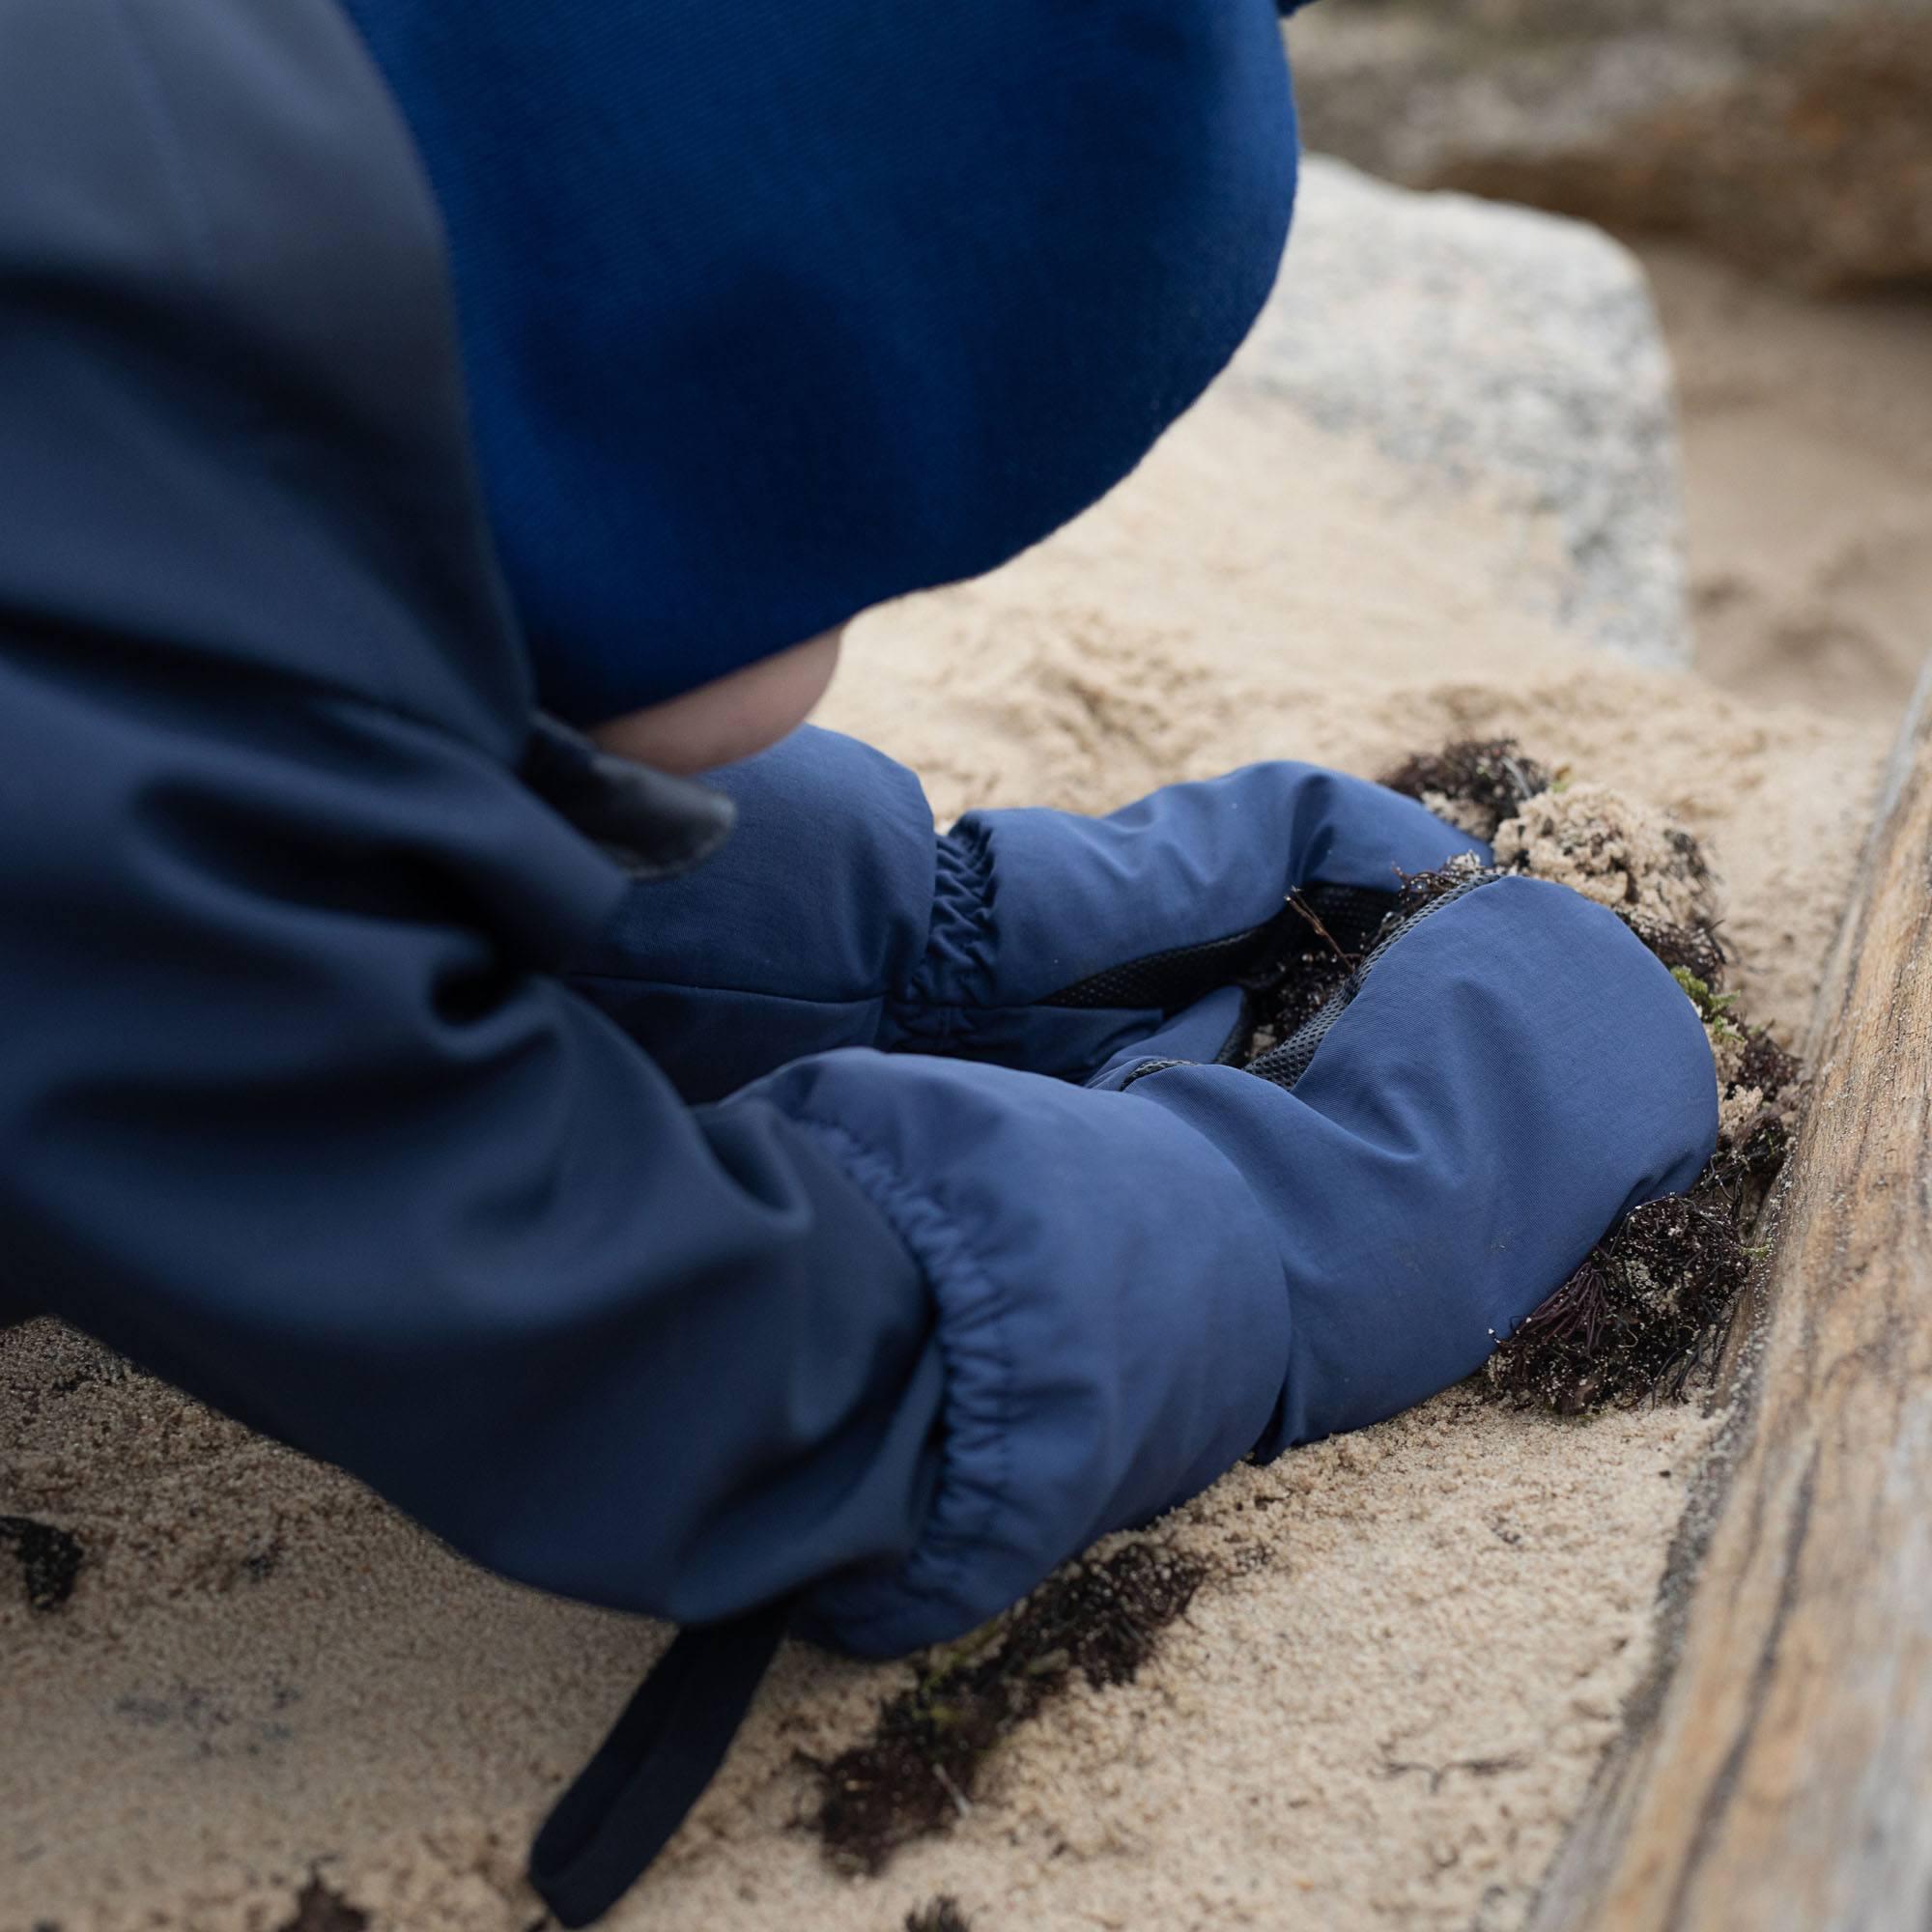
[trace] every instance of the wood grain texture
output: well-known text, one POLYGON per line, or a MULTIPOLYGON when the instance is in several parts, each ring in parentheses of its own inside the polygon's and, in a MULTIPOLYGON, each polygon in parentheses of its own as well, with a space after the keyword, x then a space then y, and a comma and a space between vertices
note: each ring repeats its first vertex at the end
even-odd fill
POLYGON ((1663 1661, 1547 1882, 1531 1924, 1546 1932, 1932 1932, 1932 668, 1927 668, 1897 750, 1813 1026, 1813 1093, 1779 1208, 1779 1242, 1744 1360, 1726 1473, 1679 1540, 1663 1661))

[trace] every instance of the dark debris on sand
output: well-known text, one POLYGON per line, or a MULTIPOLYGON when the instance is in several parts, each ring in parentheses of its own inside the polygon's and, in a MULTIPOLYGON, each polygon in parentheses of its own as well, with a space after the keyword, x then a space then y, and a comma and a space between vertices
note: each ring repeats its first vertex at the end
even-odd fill
POLYGON ((1679 1393, 1709 1340, 1719 1331, 1749 1270, 1749 1260, 1729 1210, 1679 1194, 1634 1209, 1560 1290, 1535 1310, 1491 1359, 1485 1374, 1490 1390, 1519 1406, 1571 1415, 1635 1403, 1659 1393, 1679 1393))
POLYGON ((317 1875, 313 1875, 297 1899, 295 1916, 277 1928, 277 1932, 366 1932, 371 1922, 368 1915, 330 1888, 317 1875))
POLYGON ((1103 1562, 1079 1564, 1049 1580, 995 1630, 984 1645, 933 1656, 913 1688, 884 1704, 871 1737, 828 1762, 810 1761, 823 1792, 814 1825, 829 1860, 846 1871, 876 1875, 900 1845, 944 1830, 968 1811, 986 1756, 1000 1741, 1033 1719, 1079 1674, 1095 1689, 1130 1682, 1156 1646, 1161 1632, 1184 1613, 1207 1574, 1199 1564, 1154 1543, 1127 1544, 1103 1562))
POLYGON ((904 1922, 906 1932, 971 1932, 971 1928, 955 1898, 949 1895, 938 1895, 926 1904, 908 1913, 904 1922))
POLYGON ((1525 801, 1550 788, 1556 778, 1548 768, 1526 756, 1515 738, 1457 741, 1435 753, 1410 757, 1379 780, 1384 786, 1418 800, 1443 799, 1467 810, 1477 835, 1489 839, 1502 823, 1517 814, 1525 801))
POLYGON ((70 1599, 85 1555, 81 1543, 71 1532, 26 1517, 0 1516, 0 1548, 11 1548, 18 1561, 29 1605, 36 1612, 50 1613, 62 1607, 70 1599))
POLYGON ((1647 949, 1673 972, 1684 971, 1714 988, 1721 986, 1729 961, 1716 931, 1709 927, 1679 926, 1634 913, 1621 913, 1624 923, 1647 949))

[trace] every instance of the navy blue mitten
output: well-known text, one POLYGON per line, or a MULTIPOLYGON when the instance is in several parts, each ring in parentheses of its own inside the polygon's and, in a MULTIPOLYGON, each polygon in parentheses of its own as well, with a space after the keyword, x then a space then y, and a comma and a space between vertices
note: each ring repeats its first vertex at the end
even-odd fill
POLYGON ((831 1145, 923 1262, 950 1370, 940 1480, 920 1544, 903 1568, 829 1579, 812 1598, 817 1626, 850 1648, 887 1651, 959 1634, 1097 1535, 1144 1520, 1193 1492, 1245 1452, 1264 1454, 1386 1418, 1472 1372, 1633 1205, 1690 1185, 1715 1144, 1716 1090, 1709 1049, 1690 1003, 1613 914, 1549 882, 1492 876, 1409 923, 1337 998, 1293 1077, 1169 1059, 1186 1019, 1091 1087, 1037 1081, 1023 1094, 1004 1069, 835 1053, 789 1068, 755 1090, 831 1145))
POLYGON ((1485 848, 1410 801, 1361 780, 1290 761, 1260 763, 1209 781, 1170 785, 1103 818, 1037 809, 974 811, 940 837, 916 776, 865 745, 809 727, 771 752, 713 777, 737 807, 737 829, 720 853, 686 878, 636 887, 594 946, 574 959, 571 978, 644 1044, 691 1098, 715 1098, 805 1053, 852 1044, 943 1054, 1079 1079, 1213 990, 1264 980, 1311 931, 1288 897, 1316 889, 1351 895, 1356 923, 1373 928, 1406 874, 1485 848))

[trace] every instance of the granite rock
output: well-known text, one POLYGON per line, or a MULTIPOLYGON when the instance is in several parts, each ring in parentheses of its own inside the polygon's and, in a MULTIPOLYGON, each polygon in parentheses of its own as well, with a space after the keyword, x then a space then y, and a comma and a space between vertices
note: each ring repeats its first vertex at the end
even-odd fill
POLYGON ((1330 0, 1298 15, 1291 35, 1308 140, 1381 176, 1420 186, 1453 186, 1579 215, 1624 231, 1689 236, 1750 269, 1818 292, 1918 281, 1932 274, 1932 0, 1330 0))
POLYGON ((1581 639, 1657 666, 1690 662, 1679 469, 1670 367, 1641 266, 1607 235, 1574 221, 1449 193, 1417 193, 1384 185, 1334 160, 1309 158, 1285 268, 1269 303, 1224 383, 1258 405, 1285 405, 1338 435, 1365 435, 1401 465, 1416 490, 1479 492, 1510 517, 1520 537, 1498 557, 1498 593, 1510 603, 1551 616, 1581 639))

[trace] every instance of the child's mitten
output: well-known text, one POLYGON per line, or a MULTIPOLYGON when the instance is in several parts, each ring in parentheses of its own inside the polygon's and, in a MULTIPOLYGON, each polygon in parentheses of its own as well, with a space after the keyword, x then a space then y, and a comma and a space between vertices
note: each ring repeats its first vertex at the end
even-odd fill
POLYGON ((1263 981, 1313 930, 1289 896, 1307 894, 1341 934, 1363 940, 1392 904, 1402 877, 1485 848, 1412 802, 1367 781, 1291 761, 1257 764, 1212 781, 1168 786, 1103 818, 1035 808, 971 812, 941 837, 913 774, 854 740, 811 728, 711 781, 736 804, 737 828, 720 852, 685 877, 638 884, 598 942, 573 961, 573 980, 631 1031, 692 1097, 716 1097, 793 1058, 845 1044, 947 1054, 1079 1079, 1216 988, 1263 981))

